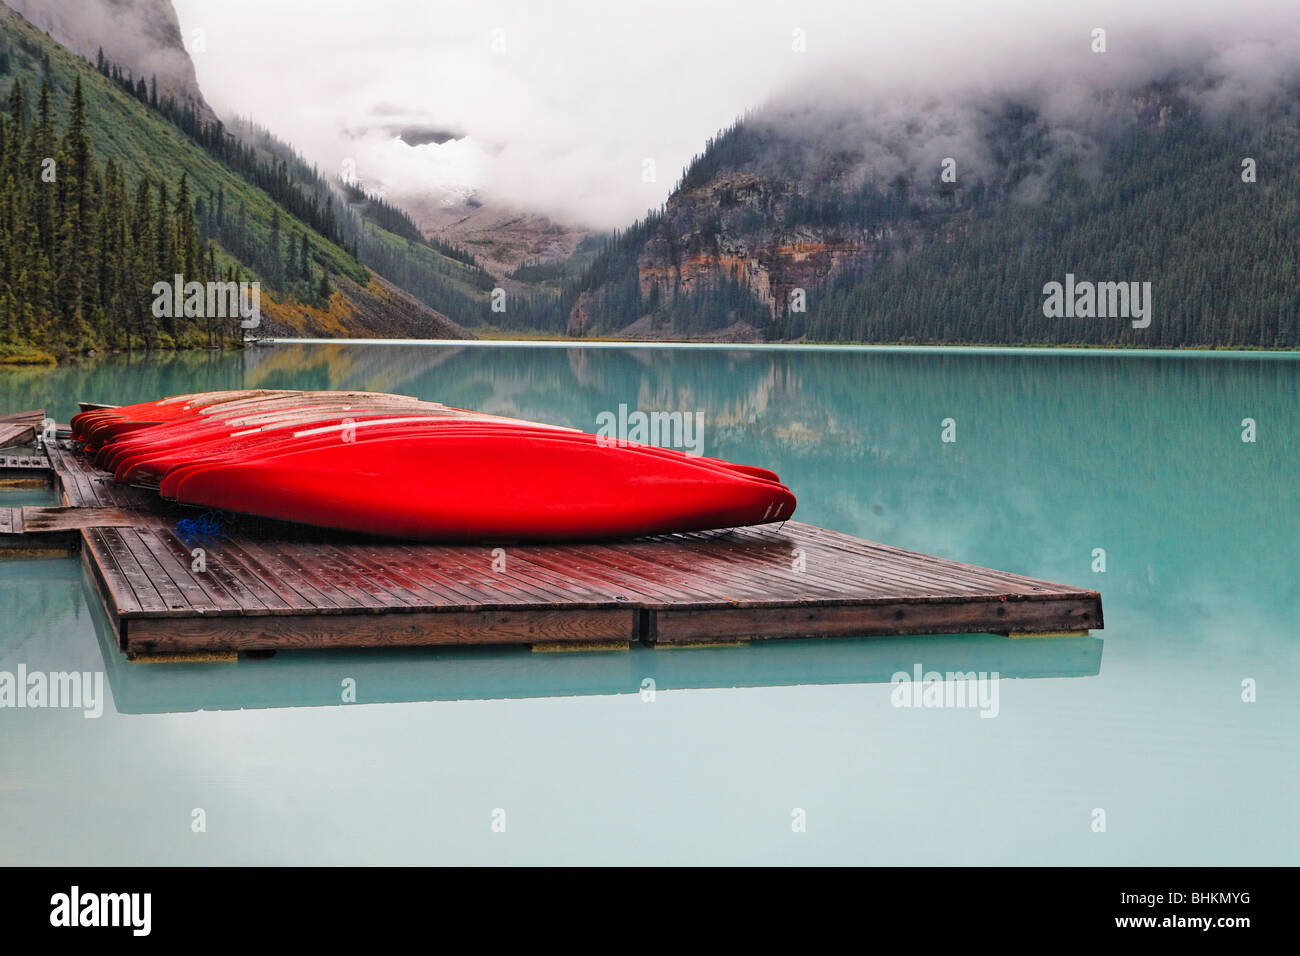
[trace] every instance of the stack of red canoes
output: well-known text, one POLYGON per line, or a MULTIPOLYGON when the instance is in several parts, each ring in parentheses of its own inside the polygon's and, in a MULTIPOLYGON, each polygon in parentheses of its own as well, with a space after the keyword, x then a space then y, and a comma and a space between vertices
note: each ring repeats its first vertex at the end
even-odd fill
POLYGON ((468 411, 404 396, 365 392, 248 390, 191 394, 128 406, 89 410, 73 417, 72 436, 119 481, 158 489, 162 497, 183 503, 342 530, 419 540, 474 541, 599 539, 758 524, 788 520, 795 508, 794 497, 771 471, 559 427, 468 411))

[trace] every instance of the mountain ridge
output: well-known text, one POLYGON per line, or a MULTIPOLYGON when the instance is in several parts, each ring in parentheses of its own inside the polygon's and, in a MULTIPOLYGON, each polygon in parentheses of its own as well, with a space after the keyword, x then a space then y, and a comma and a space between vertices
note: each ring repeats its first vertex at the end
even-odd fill
MULTIPOLYGON (((1027 101, 1006 97, 984 107, 958 159, 924 149, 856 112, 848 119, 829 108, 803 105, 797 114, 771 110, 749 114, 708 142, 664 205, 613 238, 564 298, 569 334, 609 336, 652 329, 661 337, 697 337, 750 326, 768 340, 1021 344, 1295 347, 1300 341, 1292 320, 1299 306, 1288 251, 1300 236, 1300 213, 1289 197, 1300 191, 1300 145, 1294 132, 1298 98, 1277 96, 1257 115, 1213 115, 1184 91, 1208 87, 1208 77, 1176 76, 1100 95, 1089 123, 1070 126, 1027 101), (1043 288, 1067 273, 1104 281, 1150 280, 1157 289, 1158 319, 1149 331, 1120 320, 1068 320, 1045 316, 1043 288), (1254 156, 1261 170, 1259 182, 1243 182, 1241 158, 1254 156), (1199 232, 1236 237, 1218 248, 1190 240, 1199 232), (1231 280, 1243 270, 1257 279, 1252 286, 1231 280), (970 174, 972 154, 984 160, 979 174, 970 174), (953 182, 944 179, 945 161, 957 167, 953 182)), ((964 131, 917 111, 903 132, 934 126, 952 142, 964 131)))

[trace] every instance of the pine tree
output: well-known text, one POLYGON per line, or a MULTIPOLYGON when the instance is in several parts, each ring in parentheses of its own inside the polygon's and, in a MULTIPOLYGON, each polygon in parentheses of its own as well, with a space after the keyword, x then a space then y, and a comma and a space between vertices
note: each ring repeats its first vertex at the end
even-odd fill
POLYGON ((147 348, 151 347, 154 337, 154 318, 152 312, 152 288, 154 277, 157 277, 155 252, 157 245, 153 215, 150 182, 142 178, 137 188, 132 217, 132 261, 134 280, 129 290, 130 300, 129 316, 125 332, 128 351, 130 347, 130 335, 133 330, 147 348))
POLYGON ((175 209, 175 225, 176 235, 175 244, 178 267, 186 281, 202 281, 201 270, 202 261, 199 256, 197 231, 194 210, 189 197, 188 174, 182 173, 178 186, 178 193, 175 209))
POLYGON ((268 268, 269 278, 277 284, 282 278, 281 231, 281 223, 279 210, 277 206, 272 212, 271 229, 268 244, 268 268))
POLYGON ((32 141, 33 145, 32 155, 26 161, 32 164, 32 180, 34 187, 32 194, 32 210, 43 248, 51 255, 55 253, 55 227, 59 199, 58 172, 58 145, 53 119, 49 84, 42 84, 32 141), (46 182, 44 174, 49 160, 54 160, 53 172, 56 178, 54 183, 46 182))
POLYGON ((241 200, 238 213, 234 248, 237 256, 242 259, 247 259, 249 246, 248 237, 248 221, 245 203, 241 200))
POLYGON ((21 80, 15 76, 10 92, 8 103, 8 111, 14 126, 13 135, 21 137, 26 125, 26 103, 22 88, 21 80))
POLYGON ((285 259, 285 276, 286 282, 295 276, 298 262, 297 232, 290 232, 288 238, 288 244, 287 253, 285 259))

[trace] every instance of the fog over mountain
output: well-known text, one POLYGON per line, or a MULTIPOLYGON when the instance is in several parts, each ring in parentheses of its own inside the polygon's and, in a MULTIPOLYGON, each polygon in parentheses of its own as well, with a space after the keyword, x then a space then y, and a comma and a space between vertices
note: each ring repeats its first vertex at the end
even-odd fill
POLYGON ((979 153, 979 127, 995 104, 1013 97, 1052 122, 1057 146, 1086 153, 1092 129, 1111 120, 1113 103, 1103 94, 1165 79, 1188 84, 1187 93, 1212 110, 1243 110, 1286 87, 1300 62, 1299 18, 1292 0, 1101 2, 1064 10, 1029 0, 893 4, 752 2, 741 5, 670 2, 619 6, 596 2, 433 4, 416 0, 324 0, 309 9, 254 0, 175 0, 183 30, 203 29, 207 49, 194 57, 204 91, 220 112, 252 115, 328 170, 351 162, 361 180, 392 198, 454 203, 473 198, 592 227, 620 227, 665 200, 684 166, 711 134, 745 112, 804 135, 811 150, 878 147, 881 174, 932 168, 935 155, 957 157, 964 171, 977 172, 988 160, 979 153), (1092 52, 1094 28, 1106 30, 1106 53, 1092 52))
POLYGON ((102 49, 106 57, 137 77, 157 77, 160 95, 195 102, 206 119, 217 118, 203 99, 171 0, 2 0, 9 6, 61 44, 92 61, 102 49))
POLYGON ((1033 114, 1046 134, 1043 168, 1021 185, 1022 198, 1033 198, 1036 186, 1050 178, 1056 160, 1076 159, 1087 172, 1100 144, 1150 109, 1167 109, 1170 101, 1182 101, 1213 119, 1247 115, 1280 97, 1293 97, 1300 84, 1300 16, 1250 18, 1234 14, 1194 21, 1148 22, 1106 31, 1104 52, 1095 52, 1091 30, 1066 36, 1045 32, 1037 47, 1023 56, 960 58, 969 38, 953 44, 949 52, 955 67, 929 76, 874 62, 833 68, 778 92, 747 118, 751 127, 779 132, 783 142, 801 144, 802 157, 769 157, 786 163, 786 174, 801 161, 811 168, 837 152, 854 151, 865 175, 882 184, 899 175, 910 179, 933 180, 943 159, 952 158, 966 183, 996 170, 998 159, 988 154, 989 130, 1015 108, 1033 114))

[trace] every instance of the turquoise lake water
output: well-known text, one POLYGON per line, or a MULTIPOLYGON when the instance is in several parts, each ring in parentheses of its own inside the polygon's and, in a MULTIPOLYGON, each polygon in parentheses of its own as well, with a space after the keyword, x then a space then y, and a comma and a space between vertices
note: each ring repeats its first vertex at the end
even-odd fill
MULTIPOLYGON (((543 655, 511 650, 308 653, 214 665, 126 664, 75 559, 0 560, 0 672, 102 672, 108 701, 97 720, 70 709, 0 709, 0 863, 857 863, 1300 864, 1300 510, 1300 357, 1012 351, 577 347, 401 344, 283 344, 239 353, 100 359, 51 370, 0 370, 0 411, 40 407, 65 422, 80 400, 124 403, 172 393, 236 387, 367 388, 594 430, 601 412, 629 409, 701 412, 705 454, 775 468, 799 498, 798 519, 907 548, 1102 591, 1106 628, 1092 637, 1015 641, 983 635, 778 642, 709 650, 543 655), (923 670, 999 672, 995 718, 972 708, 894 707, 892 674, 923 670), (340 703, 344 679, 355 680, 357 704, 340 703)), ((0 507, 49 500, 41 491, 0 491, 0 507)))

